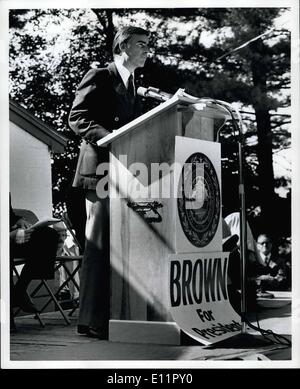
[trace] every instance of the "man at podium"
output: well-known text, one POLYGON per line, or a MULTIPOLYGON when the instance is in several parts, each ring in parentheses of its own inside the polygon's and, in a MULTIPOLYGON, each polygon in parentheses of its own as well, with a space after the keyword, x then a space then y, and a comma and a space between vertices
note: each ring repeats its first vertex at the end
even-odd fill
POLYGON ((105 339, 108 335, 109 307, 109 199, 101 199, 97 197, 96 186, 101 176, 97 176, 96 171, 99 164, 109 161, 108 149, 97 147, 96 142, 116 129, 138 117, 141 113, 140 107, 136 97, 134 78, 134 72, 136 68, 144 66, 148 53, 149 33, 142 28, 130 26, 121 29, 116 33, 113 43, 114 62, 103 68, 89 70, 78 86, 69 117, 69 126, 83 139, 80 150, 73 186, 83 188, 85 192, 87 217, 86 228, 86 241, 81 273, 79 318, 78 323, 78 333, 105 339))

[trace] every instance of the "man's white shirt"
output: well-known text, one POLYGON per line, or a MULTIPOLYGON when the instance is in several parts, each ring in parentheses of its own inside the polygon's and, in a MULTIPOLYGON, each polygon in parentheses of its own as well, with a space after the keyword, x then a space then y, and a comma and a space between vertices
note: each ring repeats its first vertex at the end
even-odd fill
POLYGON ((271 254, 265 255, 261 253, 260 254, 261 258, 263 261, 265 265, 267 265, 272 268, 277 265, 276 264, 274 261, 270 260, 271 254))
POLYGON ((126 88, 127 90, 128 86, 128 80, 131 74, 132 74, 133 78, 133 83, 134 81, 134 74, 129 72, 129 70, 122 64, 121 60, 116 57, 114 61, 114 62, 119 73, 126 88))

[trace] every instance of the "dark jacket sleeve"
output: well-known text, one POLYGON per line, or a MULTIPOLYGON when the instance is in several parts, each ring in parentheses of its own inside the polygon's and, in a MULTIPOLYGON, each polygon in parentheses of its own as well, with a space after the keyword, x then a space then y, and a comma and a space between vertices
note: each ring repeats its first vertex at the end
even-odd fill
POLYGON ((16 222, 22 218, 22 217, 19 216, 14 213, 11 203, 11 197, 9 196, 10 215, 10 231, 13 226, 14 226, 16 222))
POLYGON ((109 134, 111 132, 100 124, 98 119, 99 115, 99 109, 105 109, 105 93, 108 88, 109 77, 109 73, 107 70, 91 69, 83 78, 77 89, 76 94, 69 116, 69 124, 72 130, 89 142, 93 143, 109 134))

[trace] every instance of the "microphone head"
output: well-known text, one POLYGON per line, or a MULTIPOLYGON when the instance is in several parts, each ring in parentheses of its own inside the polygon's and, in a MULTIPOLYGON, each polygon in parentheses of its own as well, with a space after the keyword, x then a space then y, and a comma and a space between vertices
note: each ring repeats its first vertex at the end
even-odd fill
POLYGON ((137 92, 138 95, 145 97, 147 96, 147 93, 148 89, 143 87, 138 87, 137 92))

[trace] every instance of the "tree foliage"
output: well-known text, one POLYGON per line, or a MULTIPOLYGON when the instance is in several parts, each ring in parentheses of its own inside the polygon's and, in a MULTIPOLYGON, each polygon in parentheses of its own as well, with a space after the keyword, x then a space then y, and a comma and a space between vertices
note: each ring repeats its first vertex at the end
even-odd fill
MULTIPOLYGON (((247 208, 250 216, 266 215, 267 219, 279 200, 275 195, 274 188, 290 187, 289 177, 282 177, 275 181, 273 169, 272 156, 275 151, 290 147, 289 115, 280 115, 281 110, 290 104, 289 89, 290 85, 289 66, 290 35, 287 29, 275 29, 274 20, 285 10, 277 8, 190 8, 152 9, 42 9, 10 11, 10 97, 15 100, 68 137, 69 141, 65 154, 53 157, 53 196, 55 209, 58 213, 63 209, 66 194, 71 183, 77 159, 79 140, 68 128, 67 119, 77 85, 84 74, 90 67, 103 66, 112 60, 111 45, 116 28, 130 24, 138 25, 151 31, 152 53, 144 68, 137 71, 137 85, 158 87, 172 94, 180 87, 195 96, 214 98, 234 103, 241 109, 247 128, 245 150, 245 176, 247 199, 247 208), (267 35, 228 55, 236 47, 268 31, 267 35)), ((221 132, 223 164, 223 193, 224 213, 238 207, 238 189, 233 193, 232 188, 237 188, 237 138, 229 123, 221 132)), ((155 101, 145 101, 145 111, 156 105, 155 101)), ((289 220, 285 220, 285 230, 288 234, 289 220)), ((285 202, 284 209, 289 209, 289 203, 285 202)))

